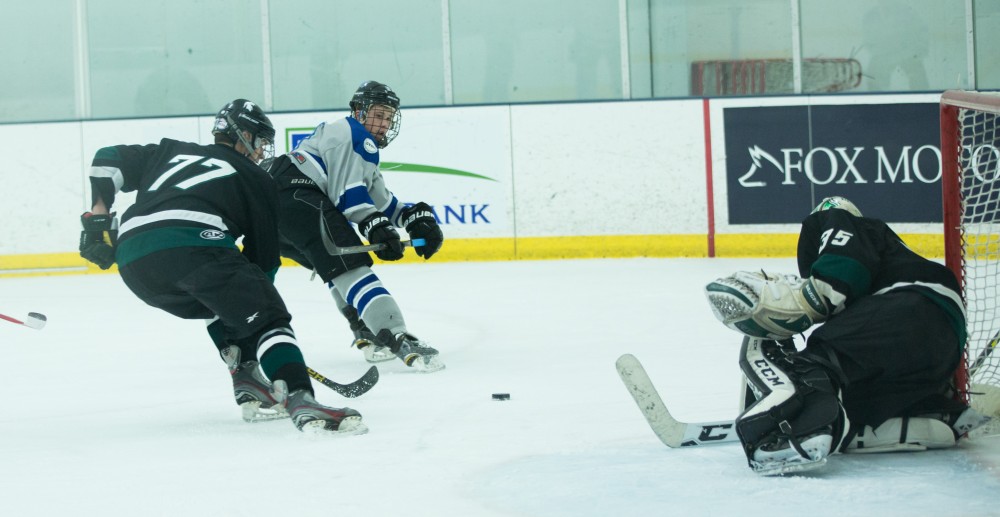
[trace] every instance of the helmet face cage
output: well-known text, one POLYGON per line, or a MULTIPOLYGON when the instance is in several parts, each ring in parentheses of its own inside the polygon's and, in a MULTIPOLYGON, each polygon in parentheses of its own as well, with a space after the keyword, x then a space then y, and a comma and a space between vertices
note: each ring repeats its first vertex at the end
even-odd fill
POLYGON ((232 141, 241 143, 247 151, 249 157, 257 163, 273 158, 275 130, 269 119, 264 113, 262 109, 252 102, 244 99, 237 99, 222 109, 217 116, 213 130, 213 134, 223 134, 232 141), (260 151, 260 160, 253 156, 260 151), (249 132, 249 138, 244 134, 249 132))
POLYGON ((357 120, 363 124, 367 121, 368 112, 373 105, 385 106, 393 111, 389 126, 384 136, 378 139, 377 144, 379 148, 384 148, 398 135, 401 122, 400 102, 398 96, 387 85, 374 81, 368 81, 361 84, 357 91, 353 95, 349 105, 357 120))

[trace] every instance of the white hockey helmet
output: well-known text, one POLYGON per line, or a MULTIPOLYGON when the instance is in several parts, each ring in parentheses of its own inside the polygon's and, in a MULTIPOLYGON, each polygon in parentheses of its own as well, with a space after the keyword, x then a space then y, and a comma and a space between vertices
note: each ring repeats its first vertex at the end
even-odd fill
POLYGON ((836 196, 832 196, 823 199, 810 213, 814 213, 835 208, 845 210, 853 215, 857 217, 863 217, 861 212, 854 203, 844 197, 836 196))

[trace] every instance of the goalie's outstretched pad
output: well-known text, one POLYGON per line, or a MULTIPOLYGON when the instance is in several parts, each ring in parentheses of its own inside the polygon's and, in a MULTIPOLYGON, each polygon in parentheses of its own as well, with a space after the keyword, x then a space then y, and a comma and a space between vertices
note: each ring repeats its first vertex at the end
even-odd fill
POLYGON ((757 338, 745 337, 741 353, 740 365, 757 400, 736 419, 736 428, 752 469, 759 472, 782 473, 794 465, 825 462, 825 457, 837 449, 844 438, 849 424, 839 400, 839 390, 827 372, 815 363, 796 360, 796 352, 792 349, 787 355, 776 342, 757 338))

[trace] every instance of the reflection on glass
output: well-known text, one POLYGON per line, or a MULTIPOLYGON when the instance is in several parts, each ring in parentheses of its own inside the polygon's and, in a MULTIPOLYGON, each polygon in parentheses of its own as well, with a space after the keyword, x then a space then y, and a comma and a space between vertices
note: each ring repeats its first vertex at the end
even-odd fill
POLYGON ((3 72, 3 81, 0 87, 0 122, 59 120, 76 118, 76 97, 74 60, 75 36, 74 0, 59 0, 46 2, 6 2, 3 8, 4 23, 0 35, 0 68, 3 72))
POLYGON ((622 99, 621 61, 618 0, 596 0, 588 2, 585 9, 575 0, 546 1, 510 0, 502 2, 450 2, 452 67, 454 102, 458 104, 605 99, 622 99))
POLYGON ((788 0, 759 0, 751 3, 740 0, 681 0, 672 2, 651 2, 650 15, 654 97, 698 95, 735 95, 792 92, 791 58, 792 51, 790 6, 788 0))
MULTIPOLYGON (((852 91, 918 91, 967 87, 967 80, 964 2, 932 0, 844 0, 834 3, 818 0, 801 0, 803 55, 807 58, 852 59, 860 69, 860 80, 852 91)), ((817 78, 824 86, 854 78, 852 73, 849 78, 830 73, 817 78)), ((814 91, 827 91, 821 88, 814 91)))
POLYGON ((398 94, 404 106, 444 104, 444 71, 441 0, 385 0, 377 3, 377 9, 359 10, 359 3, 340 0, 303 0, 288 2, 272 0, 270 6, 271 59, 275 110, 347 110, 350 97, 363 81, 374 80, 387 84, 398 94))
MULTIPOLYGON (((6 75, 0 94, 0 122, 209 114, 234 97, 250 98, 276 111, 345 110, 351 94, 362 81, 375 79, 393 86, 405 106, 420 106, 701 96, 793 94, 795 89, 792 3, 788 0, 592 0, 583 9, 577 0, 461 2, 454 0, 383 0, 366 13, 347 0, 248 1, 244 0, 181 0, 162 4, 127 0, 47 0, 44 4, 12 1, 5 8, 6 20, 45 20, 41 23, 9 23, 0 34, 0 64, 6 75), (77 8, 82 8, 84 35, 77 34, 77 8), (624 49, 621 35, 623 16, 626 23, 624 49), (88 48, 76 48, 83 35, 88 48)), ((1000 44, 1000 1, 972 0, 975 62, 969 63, 965 0, 798 0, 802 93, 877 92, 1000 88, 1000 62, 991 55, 1000 44)))
POLYGON ((975 0, 974 5, 975 20, 974 24, 976 56, 975 64, 976 68, 976 88, 981 89, 1000 89, 1000 60, 996 55, 996 49, 1000 48, 1000 3, 995 0, 975 0))
POLYGON ((245 98, 261 102, 264 94, 260 3, 237 0, 215 0, 209 3, 190 0, 165 3, 136 2, 129 0, 103 0, 99 2, 87 2, 91 102, 93 118, 174 115, 211 114, 233 98, 245 98))

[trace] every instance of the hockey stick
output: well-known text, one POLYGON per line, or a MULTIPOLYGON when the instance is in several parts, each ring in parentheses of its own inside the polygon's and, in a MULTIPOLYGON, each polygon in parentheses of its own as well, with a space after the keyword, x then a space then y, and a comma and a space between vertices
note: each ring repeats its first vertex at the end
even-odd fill
MULTIPOLYGON (((383 243, 355 246, 339 247, 332 241, 324 218, 321 212, 320 217, 321 238, 324 247, 330 255, 336 256, 384 250, 387 245, 383 243)), ((401 241, 402 247, 416 247, 426 245, 425 239, 414 239, 409 241, 401 241)))
MULTIPOLYGON (((324 236, 324 246, 329 253, 336 256, 343 255, 379 251, 387 247, 384 243, 343 247, 337 247, 324 236)), ((425 239, 414 239, 407 241, 400 241, 404 248, 409 247, 423 246, 425 243, 425 239)))
POLYGON ((7 321, 34 329, 39 330, 45 326, 47 319, 45 315, 34 312, 29 312, 27 318, 23 321, 14 318, 6 315, 0 314, 0 318, 7 321))
POLYGON ((308 374, 314 379, 345 397, 350 398, 355 398, 367 392, 376 384, 379 379, 379 373, 377 367, 372 366, 362 377, 355 381, 348 384, 340 384, 330 380, 311 368, 307 367, 308 374))
POLYGON ((667 409, 639 360, 631 354, 623 354, 616 362, 616 367, 620 377, 653 431, 663 444, 673 448, 738 442, 733 420, 702 423, 689 423, 676 420, 667 409))

